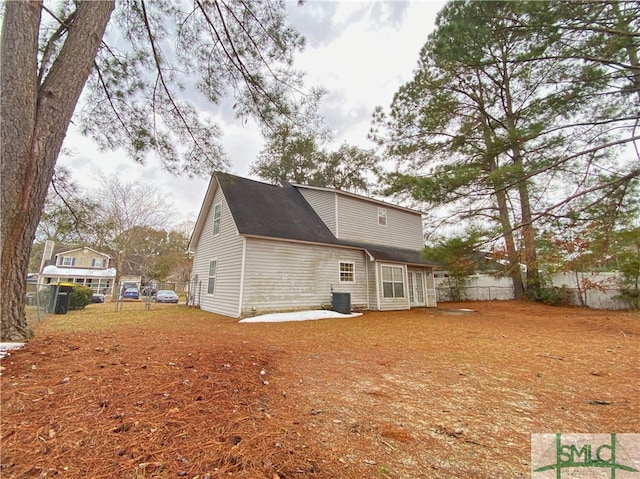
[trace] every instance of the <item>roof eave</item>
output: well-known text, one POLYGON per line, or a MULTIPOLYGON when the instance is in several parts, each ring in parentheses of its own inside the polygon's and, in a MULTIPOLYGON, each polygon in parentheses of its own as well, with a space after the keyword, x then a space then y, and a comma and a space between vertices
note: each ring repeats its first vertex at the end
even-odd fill
POLYGON ((377 258, 365 246, 352 245, 337 243, 317 242, 306 240, 295 239, 260 235, 241 233, 239 235, 247 238, 262 239, 272 241, 280 241, 293 243, 313 245, 362 251, 368 256, 371 261, 375 261, 398 264, 404 264, 409 266, 430 267, 435 269, 440 265, 433 263, 422 263, 410 261, 394 260, 377 258))

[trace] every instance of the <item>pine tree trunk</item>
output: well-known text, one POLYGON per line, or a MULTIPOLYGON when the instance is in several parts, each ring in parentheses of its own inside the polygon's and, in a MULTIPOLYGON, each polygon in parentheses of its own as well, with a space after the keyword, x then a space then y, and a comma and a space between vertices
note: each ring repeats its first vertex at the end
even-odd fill
MULTIPOLYGON (((530 201, 529 189, 526 178, 517 182, 517 190, 519 195, 522 230, 522 239, 524 248, 524 260, 527 268, 526 277, 526 289, 529 297, 541 287, 540 278, 538 267, 536 247, 535 242, 535 231, 530 201)), ((519 136, 517 123, 513 107, 513 98, 511 93, 509 71, 508 66, 505 61, 503 68, 505 73, 504 90, 506 121, 510 138, 512 159, 513 164, 517 166, 521 175, 525 175, 524 160, 520 143, 525 140, 519 136)))
POLYGON ((509 275, 512 280, 514 291, 514 299, 525 299, 525 290, 521 272, 519 255, 514 238, 513 229, 509 215, 509 210, 505 192, 496 187, 496 194, 500 220, 503 231, 509 266, 509 275))
POLYGON ((523 240, 525 255, 525 262, 527 266, 526 280, 527 293, 530 298, 541 288, 541 284, 540 275, 538 267, 537 254, 535 242, 536 235, 530 203, 530 198, 528 186, 526 181, 521 181, 518 185, 518 190, 520 194, 521 213, 523 226, 522 225, 523 240))
MULTIPOLYGON (((494 194, 496 198, 500 223, 507 253, 508 263, 508 273, 513 285, 515 299, 524 299, 525 295, 525 290, 520 267, 520 260, 515 240, 514 239, 513 226, 510 219, 507 197, 503 182, 496 176, 494 176, 493 185, 494 194)), ((494 149, 491 130, 485 119, 485 123, 483 126, 483 135, 487 152, 492 152, 494 149)), ((498 170, 497 160, 493 157, 488 159, 487 163, 490 175, 498 170)))
POLYGON ((111 13, 115 5, 115 0, 78 2, 76 14, 69 20, 66 37, 58 55, 40 84, 38 80, 38 36, 41 17, 42 1, 14 1, 5 3, 0 53, 1 88, 0 95, 2 114, 0 153, 2 216, 0 222, 1 251, 0 274, 1 339, 14 341, 27 340, 31 335, 26 321, 25 310, 26 280, 31 247, 59 152, 74 110, 91 70, 111 13))

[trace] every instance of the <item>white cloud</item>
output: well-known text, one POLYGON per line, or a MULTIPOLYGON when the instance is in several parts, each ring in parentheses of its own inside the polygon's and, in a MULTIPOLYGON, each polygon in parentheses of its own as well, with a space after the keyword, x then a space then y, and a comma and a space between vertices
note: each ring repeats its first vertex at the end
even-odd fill
MULTIPOLYGON (((418 55, 434 25, 436 15, 445 2, 325 2, 313 2, 316 13, 325 9, 325 13, 318 15, 323 25, 329 17, 332 22, 329 34, 319 42, 311 41, 303 53, 296 58, 295 67, 307 72, 308 85, 322 85, 330 91, 321 108, 329 123, 336 131, 336 143, 347 142, 366 147, 372 146, 366 139, 373 110, 377 104, 388 108, 395 93, 402 84, 410 80, 417 65, 418 55)), ((295 18, 295 25, 303 34, 316 28, 313 17, 301 15, 295 18)), ((296 8, 306 8, 307 4, 296 8)))

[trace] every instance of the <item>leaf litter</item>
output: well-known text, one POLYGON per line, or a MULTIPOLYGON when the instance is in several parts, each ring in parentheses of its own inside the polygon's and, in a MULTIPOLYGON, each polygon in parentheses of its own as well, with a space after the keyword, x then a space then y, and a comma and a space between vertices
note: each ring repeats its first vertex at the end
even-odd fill
POLYGON ((530 434, 541 432, 637 432, 640 428, 640 388, 637 383, 640 327, 638 313, 549 307, 520 301, 447 304, 447 308, 474 309, 473 315, 441 315, 428 309, 394 312, 365 312, 361 317, 271 324, 250 324, 184 307, 168 307, 149 312, 113 313, 105 304, 50 318, 37 327, 35 340, 2 358, 1 395, 2 400, 0 474, 8 478, 54 477, 77 478, 283 478, 529 478, 530 434))

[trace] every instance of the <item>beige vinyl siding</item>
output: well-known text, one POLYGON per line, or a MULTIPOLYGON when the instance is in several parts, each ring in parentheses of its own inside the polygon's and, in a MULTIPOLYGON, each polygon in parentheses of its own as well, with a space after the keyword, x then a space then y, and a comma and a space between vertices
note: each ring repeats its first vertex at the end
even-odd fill
POLYGON ((422 223, 422 218, 420 214, 393 207, 392 205, 385 206, 378 203, 343 195, 337 195, 338 207, 337 230, 339 239, 382 245, 401 248, 421 250, 424 246, 422 223), (378 208, 386 208, 386 226, 378 225, 378 208))
POLYGON ((321 219, 329 228, 333 234, 337 236, 338 232, 336 230, 336 193, 331 191, 325 191, 303 188, 297 189, 301 193, 316 212, 321 219))
POLYGON ((59 267, 92 268, 101 269, 109 268, 109 263, 108 256, 88 248, 83 248, 60 253, 57 256, 56 265, 59 267), (72 265, 63 265, 63 258, 74 258, 72 265), (94 259, 104 260, 104 264, 101 266, 96 266, 92 263, 94 259))
POLYGON ((201 283, 199 292, 200 306, 203 310, 234 317, 238 317, 240 295, 242 251, 243 238, 239 236, 234 222, 220 189, 217 189, 196 248, 193 271, 192 275, 196 275, 201 283), (210 261, 217 260, 215 291, 213 295, 207 294, 210 261), (221 201, 222 206, 219 235, 213 236, 214 213, 215 205, 221 201))
POLYGON ((259 314, 272 311, 312 309, 331 304, 331 287, 336 292, 350 293, 352 306, 368 307, 367 274, 365 255, 362 251, 255 238, 247 238, 246 249, 242 315, 259 314), (355 267, 353 283, 340 283, 339 262, 353 262, 355 267))
POLYGON ((388 263, 376 263, 377 275, 377 292, 379 299, 379 310, 383 311, 392 310, 410 309, 408 286, 407 270, 406 265, 388 263), (403 281, 404 285, 404 297, 392 298, 385 298, 383 292, 382 269, 383 266, 399 267, 402 268, 403 281))

